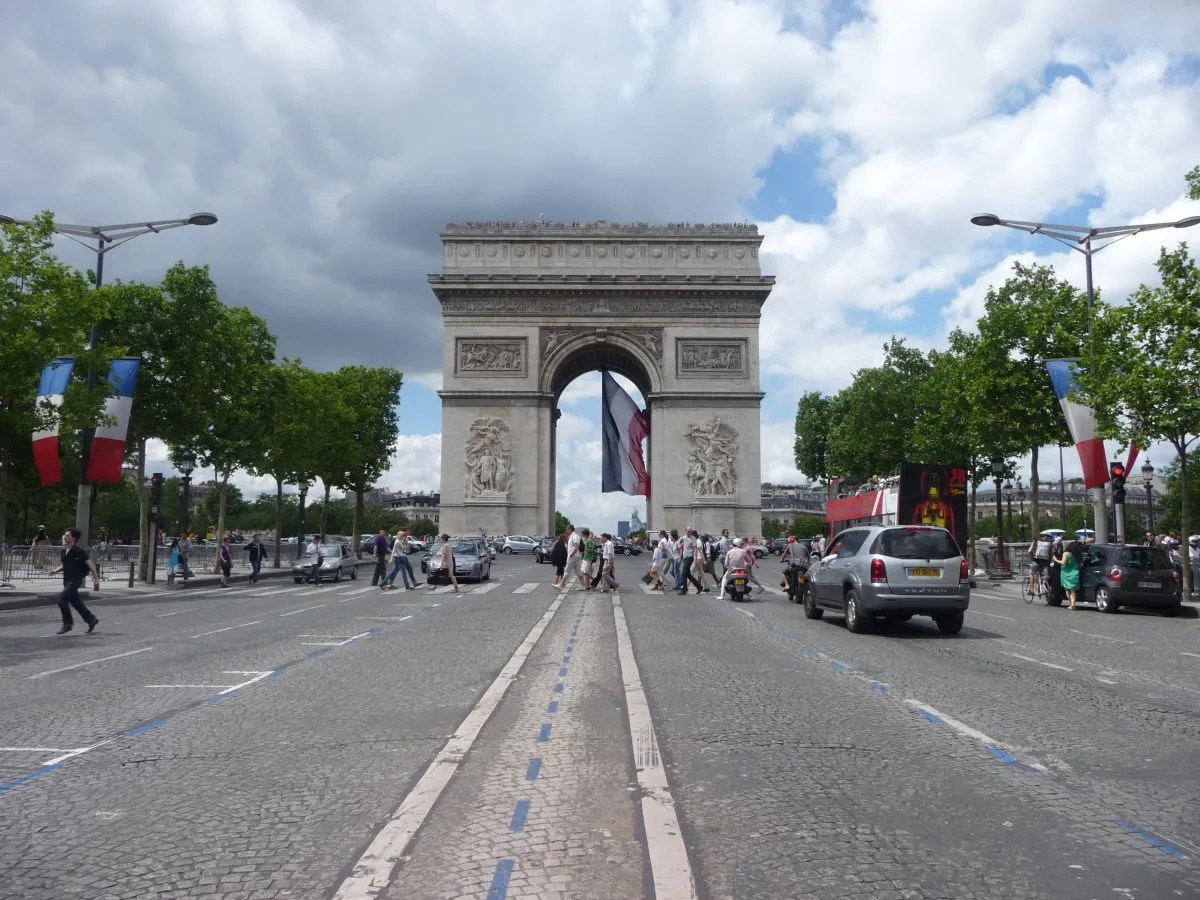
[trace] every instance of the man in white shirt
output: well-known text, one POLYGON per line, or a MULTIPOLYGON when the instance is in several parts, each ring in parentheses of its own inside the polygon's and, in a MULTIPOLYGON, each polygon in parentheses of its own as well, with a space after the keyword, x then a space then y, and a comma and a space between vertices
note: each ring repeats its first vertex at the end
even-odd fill
POLYGON ((736 568, 744 569, 749 577, 752 570, 753 561, 752 554, 743 548, 743 542, 741 538, 732 539, 732 546, 726 556, 726 565, 721 581, 718 599, 725 599, 726 584, 729 580, 731 571, 736 568))
POLYGON ((602 537, 604 541, 601 553, 602 559, 601 592, 614 591, 618 589, 619 585, 615 578, 615 547, 610 533, 603 533, 602 537))
POLYGON ((314 539, 308 545, 306 549, 306 556, 311 557, 316 557, 315 563, 312 567, 308 579, 313 583, 319 583, 319 571, 324 559, 323 550, 321 543, 322 539, 322 535, 314 535, 314 539))

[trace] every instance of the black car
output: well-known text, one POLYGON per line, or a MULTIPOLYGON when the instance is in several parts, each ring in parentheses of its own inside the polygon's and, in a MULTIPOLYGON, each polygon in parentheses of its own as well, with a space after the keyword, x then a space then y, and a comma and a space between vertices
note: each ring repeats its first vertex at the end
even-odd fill
MULTIPOLYGON (((1179 614, 1182 602, 1181 583, 1164 548, 1113 544, 1094 544, 1085 546, 1080 576, 1079 602, 1096 603, 1098 611, 1115 614, 1122 607, 1144 607, 1156 609, 1170 618, 1179 614)), ((1054 565, 1050 574, 1050 605, 1060 606, 1066 596, 1060 582, 1058 567, 1054 565)))
POLYGON ((551 562, 551 552, 557 538, 547 537, 541 539, 534 551, 535 560, 538 564, 551 562))
POLYGON ((639 555, 642 551, 640 546, 625 541, 613 539, 615 554, 630 556, 631 555, 639 555))

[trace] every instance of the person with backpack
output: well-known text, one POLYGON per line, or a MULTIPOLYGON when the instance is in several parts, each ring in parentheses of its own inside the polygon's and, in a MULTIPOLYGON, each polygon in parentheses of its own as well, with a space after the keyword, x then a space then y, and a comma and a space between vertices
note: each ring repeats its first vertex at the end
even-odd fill
POLYGON ((1048 574, 1051 559, 1052 535, 1042 531, 1030 545, 1027 551, 1031 561, 1031 566, 1028 578, 1028 594, 1037 594, 1036 588, 1039 580, 1043 574, 1048 574))

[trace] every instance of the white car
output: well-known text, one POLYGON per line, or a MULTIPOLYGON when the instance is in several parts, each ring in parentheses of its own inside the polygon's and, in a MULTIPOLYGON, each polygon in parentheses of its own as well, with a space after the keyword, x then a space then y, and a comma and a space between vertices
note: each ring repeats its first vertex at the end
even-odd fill
POLYGON ((520 535, 511 535, 504 538, 503 551, 506 554, 527 553, 533 554, 538 547, 539 541, 532 537, 520 535))

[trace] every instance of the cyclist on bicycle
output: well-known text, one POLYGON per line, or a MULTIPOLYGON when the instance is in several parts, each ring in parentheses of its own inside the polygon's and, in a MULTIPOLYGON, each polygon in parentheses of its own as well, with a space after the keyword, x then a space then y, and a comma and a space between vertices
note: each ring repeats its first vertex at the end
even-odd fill
POLYGON ((1051 551, 1053 540, 1052 536, 1044 531, 1032 542, 1028 549, 1028 553, 1031 559, 1031 566, 1028 578, 1028 594, 1039 594, 1041 576, 1049 570, 1051 558, 1051 551))

